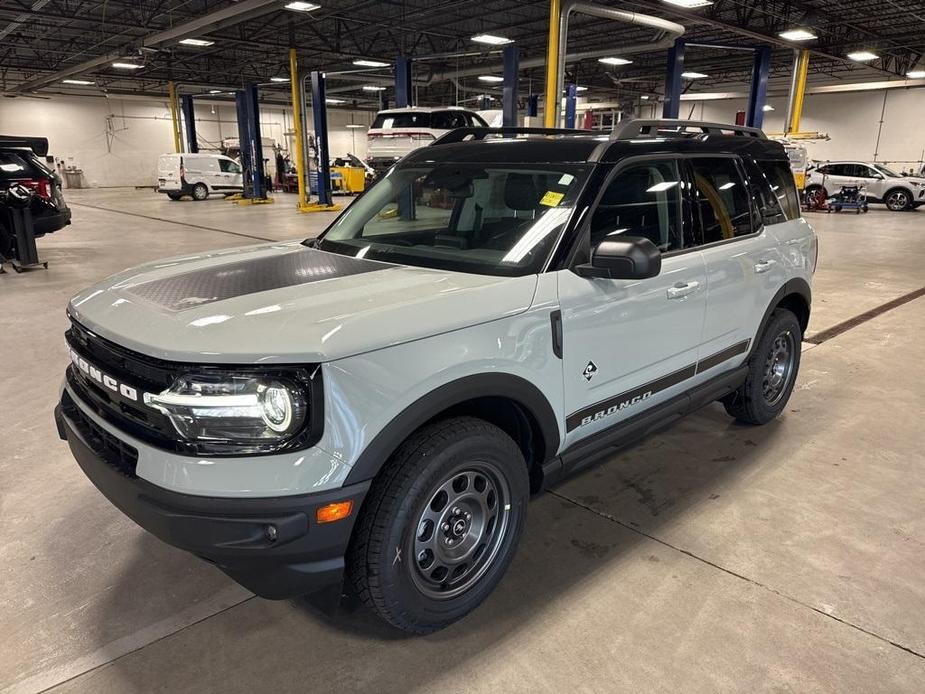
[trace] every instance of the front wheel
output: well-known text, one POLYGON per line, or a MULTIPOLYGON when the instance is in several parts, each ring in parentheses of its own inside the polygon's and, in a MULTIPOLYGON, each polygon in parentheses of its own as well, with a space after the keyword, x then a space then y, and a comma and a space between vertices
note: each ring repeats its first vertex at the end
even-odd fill
POLYGON ((912 201, 912 197, 907 191, 900 189, 894 189, 887 194, 885 202, 887 207, 892 211, 904 211, 910 208, 912 201))
POLYGON ((198 183, 193 186, 192 191, 192 195, 193 199, 197 201, 201 201, 207 199, 209 195, 208 187, 202 183, 198 183))
POLYGON ((800 365, 802 332, 799 322, 793 313, 785 309, 777 309, 773 313, 748 362, 748 373, 745 383, 722 400, 727 413, 743 423, 758 425, 767 423, 779 415, 785 407, 791 394, 800 365))
POLYGON ((350 584, 361 600, 388 623, 406 632, 425 634, 446 627, 476 608, 496 588, 513 557, 524 525, 529 492, 528 470, 520 449, 506 433, 490 423, 471 417, 456 417, 428 425, 407 439, 373 483, 348 554, 348 576, 350 584))

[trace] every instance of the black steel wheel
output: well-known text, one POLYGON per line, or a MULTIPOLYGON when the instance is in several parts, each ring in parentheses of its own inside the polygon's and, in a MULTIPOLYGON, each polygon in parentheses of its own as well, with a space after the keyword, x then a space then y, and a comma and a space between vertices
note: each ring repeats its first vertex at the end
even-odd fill
POLYGON ((746 424, 765 424, 779 415, 785 407, 793 390, 799 368, 801 352, 802 330, 799 322, 793 313, 785 309, 777 309, 773 313, 748 360, 748 372, 745 383, 732 393, 721 399, 728 414, 746 424))
POLYGON ((510 490, 503 473, 491 463, 478 462, 446 475, 432 492, 419 517, 414 543, 415 570, 411 575, 422 594, 438 599, 452 598, 465 592, 483 576, 497 556, 509 526, 509 515, 503 512, 504 507, 510 505, 510 490))
POLYGON ((375 478, 354 531, 347 558, 348 584, 361 600, 388 623, 404 631, 421 634, 436 631, 456 621, 478 606, 501 580, 514 555, 524 525, 529 491, 528 469, 520 448, 502 429, 481 419, 463 416, 437 421, 415 432, 399 448, 375 478))

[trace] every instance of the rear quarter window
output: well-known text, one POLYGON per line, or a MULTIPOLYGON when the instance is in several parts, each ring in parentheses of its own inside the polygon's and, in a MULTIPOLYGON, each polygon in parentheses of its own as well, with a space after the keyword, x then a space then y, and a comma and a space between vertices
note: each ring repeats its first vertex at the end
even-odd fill
POLYGON ((377 115, 370 129, 416 128, 431 128, 431 113, 397 112, 399 113, 383 113, 377 115))
POLYGON ((799 218, 801 214, 799 198, 795 185, 793 174, 788 164, 782 161, 759 161, 758 164, 766 179, 771 191, 777 199, 787 219, 791 220, 799 218))

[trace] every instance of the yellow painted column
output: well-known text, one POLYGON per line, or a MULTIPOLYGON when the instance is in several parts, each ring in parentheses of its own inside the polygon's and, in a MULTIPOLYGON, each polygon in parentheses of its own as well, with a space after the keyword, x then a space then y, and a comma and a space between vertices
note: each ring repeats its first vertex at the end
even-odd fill
POLYGON ((307 202, 303 146, 303 136, 301 120, 301 81, 298 70, 297 52, 295 48, 289 48, 291 94, 294 126, 295 158, 298 186, 298 204, 300 209, 306 207, 307 202))
POLYGON ((809 51, 804 49, 800 53, 797 66, 797 75, 795 97, 793 103, 789 133, 800 133, 800 124, 803 107, 808 74, 809 60, 810 55, 809 51))
POLYGON ((169 102, 172 124, 172 128, 175 150, 176 153, 182 153, 181 138, 179 115, 178 98, 176 88, 173 81, 168 81, 169 102))
POLYGON ((544 126, 548 128, 556 127, 556 105, 561 96, 557 92, 557 79, 559 43, 560 0, 550 0, 549 32, 548 37, 546 61, 546 84, 544 108, 544 126))

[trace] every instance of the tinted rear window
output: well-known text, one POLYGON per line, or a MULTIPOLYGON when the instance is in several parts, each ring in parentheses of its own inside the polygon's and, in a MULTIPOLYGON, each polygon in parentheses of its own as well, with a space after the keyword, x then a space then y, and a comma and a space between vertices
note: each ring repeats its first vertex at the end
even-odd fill
POLYGON ((431 128, 432 118, 432 113, 398 112, 400 113, 383 113, 377 115, 371 127, 373 129, 410 128, 431 128))
POLYGON ((18 153, 10 151, 0 151, 0 177, 5 178, 22 178, 27 177, 33 174, 33 169, 27 161, 25 157, 18 153))
POLYGON ((794 176, 788 164, 780 161, 759 161, 758 164, 765 176, 772 192, 777 199, 787 219, 798 219, 801 215, 799 196, 796 190, 794 176))

